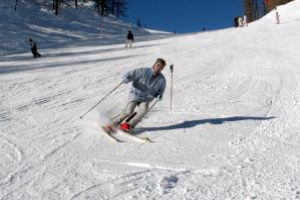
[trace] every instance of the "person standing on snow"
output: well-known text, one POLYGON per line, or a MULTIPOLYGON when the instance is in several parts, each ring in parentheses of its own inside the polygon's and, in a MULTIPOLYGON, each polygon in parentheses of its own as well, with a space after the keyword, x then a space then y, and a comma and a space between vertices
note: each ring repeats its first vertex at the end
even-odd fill
POLYGON ((37 52, 37 47, 35 42, 30 38, 29 37, 29 41, 31 46, 31 50, 34 58, 42 57, 40 56, 42 55, 37 52))
POLYGON ((102 127, 108 131, 113 131, 113 127, 119 126, 122 131, 129 132, 140 122, 147 112, 149 107, 150 102, 155 98, 159 101, 161 101, 165 90, 166 84, 166 80, 163 74, 161 73, 164 68, 166 64, 165 60, 158 58, 154 64, 152 68, 141 68, 130 71, 126 73, 124 77, 122 82, 126 84, 132 82, 132 87, 130 91, 129 100, 130 101, 120 114, 114 118, 113 117, 111 124, 102 127), (127 118, 133 113, 136 107, 139 108, 136 115, 128 122, 122 122, 127 118))
POLYGON ((238 28, 237 27, 239 26, 238 21, 238 17, 235 17, 234 20, 234 27, 238 28))
POLYGON ((241 27, 242 27, 242 17, 239 16, 238 19, 238 26, 241 27))
POLYGON ((133 33, 129 30, 127 35, 127 39, 125 47, 126 49, 129 43, 129 47, 132 48, 132 44, 134 41, 134 37, 133 33))
POLYGON ((243 21, 243 27, 248 26, 247 20, 247 16, 245 15, 244 14, 243 21))
POLYGON ((275 14, 276 24, 280 24, 280 16, 278 12, 277 7, 275 7, 274 11, 275 9, 275 14))

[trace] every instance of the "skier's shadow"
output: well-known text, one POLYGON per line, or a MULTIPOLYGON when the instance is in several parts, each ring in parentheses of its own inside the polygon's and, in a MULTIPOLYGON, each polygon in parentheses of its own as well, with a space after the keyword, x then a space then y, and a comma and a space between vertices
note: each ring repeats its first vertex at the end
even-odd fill
POLYGON ((137 131, 136 129, 135 134, 141 134, 146 131, 152 131, 150 132, 157 131, 161 131, 179 129, 183 129, 190 128, 203 124, 207 124, 218 125, 223 124, 227 122, 233 122, 250 120, 255 121, 261 121, 274 119, 276 117, 255 117, 239 116, 235 116, 233 117, 221 118, 217 118, 207 119, 197 120, 185 121, 181 123, 167 126, 163 127, 149 127, 137 128, 137 131))

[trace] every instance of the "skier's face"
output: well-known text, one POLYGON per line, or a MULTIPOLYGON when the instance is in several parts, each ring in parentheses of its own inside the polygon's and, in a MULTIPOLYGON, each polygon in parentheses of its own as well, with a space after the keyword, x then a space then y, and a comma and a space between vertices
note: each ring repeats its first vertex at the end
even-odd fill
POLYGON ((164 65, 161 65, 163 64, 158 62, 154 64, 153 69, 153 70, 155 74, 159 74, 164 68, 164 65))

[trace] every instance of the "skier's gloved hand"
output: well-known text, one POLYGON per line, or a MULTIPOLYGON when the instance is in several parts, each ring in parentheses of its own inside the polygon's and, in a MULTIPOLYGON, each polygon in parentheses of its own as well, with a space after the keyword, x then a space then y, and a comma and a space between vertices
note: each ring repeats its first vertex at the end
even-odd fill
POLYGON ((124 77, 122 81, 122 83, 126 84, 130 82, 128 78, 126 77, 124 77))
POLYGON ((162 96, 160 95, 159 94, 156 98, 157 101, 162 101, 162 96))

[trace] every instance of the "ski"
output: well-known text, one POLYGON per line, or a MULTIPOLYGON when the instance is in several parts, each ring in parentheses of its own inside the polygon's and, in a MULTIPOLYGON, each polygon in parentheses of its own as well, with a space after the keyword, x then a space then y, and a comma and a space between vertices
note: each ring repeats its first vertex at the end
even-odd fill
POLYGON ((118 129, 118 131, 120 134, 125 136, 126 137, 141 143, 145 143, 150 142, 148 143, 152 143, 155 142, 150 139, 151 138, 145 137, 139 137, 130 132, 127 132, 120 129, 118 129))
POLYGON ((117 135, 122 135, 127 138, 134 141, 142 143, 147 143, 147 142, 151 143, 155 142, 150 139, 151 138, 145 137, 141 137, 137 136, 132 132, 127 132, 122 130, 122 129, 115 127, 114 127, 112 131, 106 129, 105 126, 101 126, 102 130, 103 130, 104 134, 107 138, 113 142, 125 142, 125 141, 118 138, 117 135))
POLYGON ((104 135, 105 135, 113 142, 122 142, 124 141, 120 140, 114 136, 113 136, 111 132, 106 129, 104 129, 106 128, 102 126, 102 131, 103 129, 104 135))

